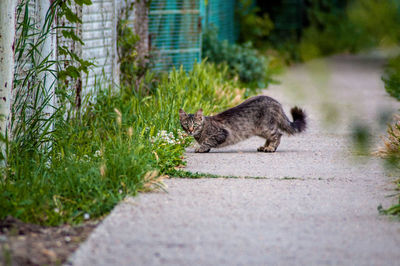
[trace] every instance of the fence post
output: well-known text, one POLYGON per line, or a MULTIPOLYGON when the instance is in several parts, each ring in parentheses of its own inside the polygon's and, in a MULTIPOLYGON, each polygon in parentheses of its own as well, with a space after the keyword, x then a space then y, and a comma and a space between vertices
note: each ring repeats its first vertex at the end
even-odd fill
MULTIPOLYGON (((16 0, 1 0, 0 3, 0 131, 3 136, 10 135, 9 126, 9 122, 11 118, 11 107, 13 83, 14 71, 14 50, 15 28, 15 16, 16 0)), ((0 143, 0 148, 1 154, 5 155, 5 147, 4 143, 0 143)))

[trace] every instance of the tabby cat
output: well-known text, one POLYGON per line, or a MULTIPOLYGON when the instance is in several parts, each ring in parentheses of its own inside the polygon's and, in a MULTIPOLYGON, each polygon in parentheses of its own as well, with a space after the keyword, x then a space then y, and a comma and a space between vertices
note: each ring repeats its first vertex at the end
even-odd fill
POLYGON ((218 148, 234 144, 253 136, 258 136, 266 139, 265 145, 258 148, 258 152, 275 152, 279 144, 283 132, 291 135, 305 131, 306 125, 306 116, 303 110, 297 107, 291 108, 291 114, 293 118, 292 123, 285 114, 280 103, 272 98, 267 96, 256 96, 246 100, 238 106, 229 109, 213 116, 203 116, 203 112, 201 108, 194 114, 188 114, 180 108, 179 112, 180 122, 183 128, 189 135, 193 136, 200 146, 194 152, 202 153, 209 152, 211 148, 218 148))

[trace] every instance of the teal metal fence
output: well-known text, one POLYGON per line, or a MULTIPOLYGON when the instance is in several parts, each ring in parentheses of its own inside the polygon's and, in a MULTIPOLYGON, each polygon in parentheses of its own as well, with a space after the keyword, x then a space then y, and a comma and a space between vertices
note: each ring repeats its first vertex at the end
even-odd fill
POLYGON ((190 70, 195 62, 201 61, 201 40, 202 28, 217 28, 219 40, 236 41, 237 32, 235 28, 234 14, 235 10, 235 0, 152 0, 150 5, 149 14, 149 27, 150 43, 155 63, 154 69, 165 71, 172 69, 173 67, 178 68, 182 66, 185 70, 190 70))
POLYGON ((149 16, 149 27, 150 43, 155 61, 155 70, 159 70, 166 71, 172 69, 173 67, 178 68, 182 67, 186 70, 190 70, 195 62, 201 60, 201 29, 200 6, 200 0, 152 0, 150 5, 149 16))
POLYGON ((232 43, 237 39, 237 32, 235 29, 235 6, 236 0, 203 0, 206 1, 204 8, 201 9, 202 13, 203 23, 205 28, 215 28, 218 33, 218 38, 221 40, 227 40, 232 43))

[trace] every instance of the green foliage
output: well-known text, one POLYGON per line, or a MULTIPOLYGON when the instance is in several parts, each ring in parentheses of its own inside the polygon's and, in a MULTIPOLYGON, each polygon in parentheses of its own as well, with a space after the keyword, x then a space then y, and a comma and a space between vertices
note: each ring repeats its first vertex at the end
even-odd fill
POLYGON ((252 47, 251 43, 247 43, 242 45, 235 44, 231 44, 227 41, 219 41, 215 30, 208 30, 203 34, 202 53, 202 57, 207 58, 210 62, 214 62, 218 64, 226 64, 232 77, 237 75, 242 82, 253 88, 262 88, 266 86, 269 78, 267 74, 268 66, 266 58, 258 53, 259 52, 252 47))
MULTIPOLYGON (((81 19, 74 12, 71 8, 74 3, 80 6, 88 5, 92 4, 91 0, 56 0, 52 2, 52 3, 46 18, 47 23, 44 27, 44 29, 53 27, 53 23, 55 22, 54 16, 57 15, 57 19, 60 20, 64 19, 73 25, 70 27, 64 27, 61 33, 64 38, 69 39, 74 42, 84 45, 84 42, 79 38, 75 32, 76 25, 82 23, 81 19)), ((76 80, 80 78, 82 73, 88 74, 89 68, 94 65, 92 62, 83 59, 67 46, 57 45, 57 51, 59 55, 69 56, 70 59, 66 60, 63 62, 57 62, 61 67, 62 63, 69 66, 64 69, 62 66, 58 72, 58 81, 66 81, 68 77, 73 80, 76 80)), ((46 35, 47 36, 49 32, 47 32, 46 35)))
POLYGON ((400 5, 399 1, 393 0, 384 1, 376 0, 352 0, 348 1, 342 0, 337 1, 323 0, 307 0, 304 5, 305 9, 303 17, 303 27, 295 37, 287 37, 287 35, 280 37, 272 33, 270 40, 275 49, 279 50, 288 61, 307 61, 318 57, 341 53, 355 53, 378 46, 385 46, 396 45, 400 39, 400 5))
POLYGON ((204 62, 194 66, 193 70, 187 73, 183 69, 173 71, 168 75, 162 76, 157 90, 150 96, 123 87, 117 93, 110 88, 97 88, 98 93, 96 99, 83 108, 79 118, 66 114, 67 120, 60 111, 54 117, 55 125, 53 131, 46 133, 52 141, 51 149, 39 149, 37 144, 22 148, 17 141, 8 142, 8 166, 0 169, 0 219, 10 215, 28 222, 52 225, 64 223, 78 223, 88 217, 100 217, 112 209, 115 204, 127 195, 135 195, 138 191, 147 190, 153 186, 161 185, 161 176, 174 172, 174 167, 183 164, 183 149, 192 141, 180 132, 178 113, 179 108, 183 108, 188 112, 193 112, 201 107, 207 115, 216 112, 243 101, 244 89, 240 89, 235 81, 227 80, 228 72, 227 68, 218 68, 214 65, 204 62))
POLYGON ((121 73, 120 78, 121 82, 125 85, 127 85, 131 82, 137 78, 137 73, 140 67, 138 65, 137 58, 136 45, 139 40, 139 36, 133 33, 132 28, 128 26, 129 21, 125 20, 120 20, 118 26, 118 38, 117 45, 119 54, 120 68, 121 73))
POLYGON ((400 100, 400 55, 396 57, 389 60, 389 61, 385 67, 384 74, 382 78, 385 84, 385 88, 388 93, 392 96, 398 100, 400 100))
POLYGON ((140 38, 133 30, 129 19, 131 16, 135 2, 130 2, 125 0, 125 7, 120 10, 119 18, 117 28, 117 37, 118 57, 120 65, 120 81, 124 86, 129 87, 137 91, 140 90, 148 92, 152 92, 157 84, 157 78, 154 72, 150 74, 149 70, 151 69, 152 63, 149 56, 139 56, 137 52, 137 45, 139 44, 140 38), (148 81, 152 80, 152 82, 148 81))
POLYGON ((347 52, 354 53, 366 48, 371 47, 374 43, 372 36, 363 28, 349 19, 346 9, 337 6, 334 2, 330 1, 316 0, 318 1, 311 1, 311 6, 308 10, 308 19, 311 25, 304 30, 303 30, 301 40, 299 46, 300 59, 306 61, 317 57, 329 55, 336 53, 347 52))
POLYGON ((251 41, 255 47, 260 48, 266 46, 266 38, 274 28, 274 25, 267 13, 261 15, 257 14, 262 10, 254 4, 254 0, 241 0, 237 2, 237 7, 235 11, 238 22, 239 30, 239 42, 243 43, 251 41))
POLYGON ((400 38, 400 2, 396 0, 388 0, 384 1, 376 0, 359 0, 357 1, 352 1, 347 10, 347 13, 350 21, 373 38, 375 42, 382 46, 398 45, 400 38))

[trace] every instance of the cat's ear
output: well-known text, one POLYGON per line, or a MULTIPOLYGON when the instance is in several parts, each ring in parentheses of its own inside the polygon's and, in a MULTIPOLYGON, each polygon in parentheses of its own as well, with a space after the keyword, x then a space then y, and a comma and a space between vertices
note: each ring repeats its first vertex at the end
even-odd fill
POLYGON ((196 115, 195 113, 196 118, 202 118, 203 114, 203 110, 201 109, 199 109, 196 113, 196 115))
POLYGON ((187 116, 186 112, 182 109, 180 109, 179 112, 179 117, 181 118, 185 118, 187 116))

